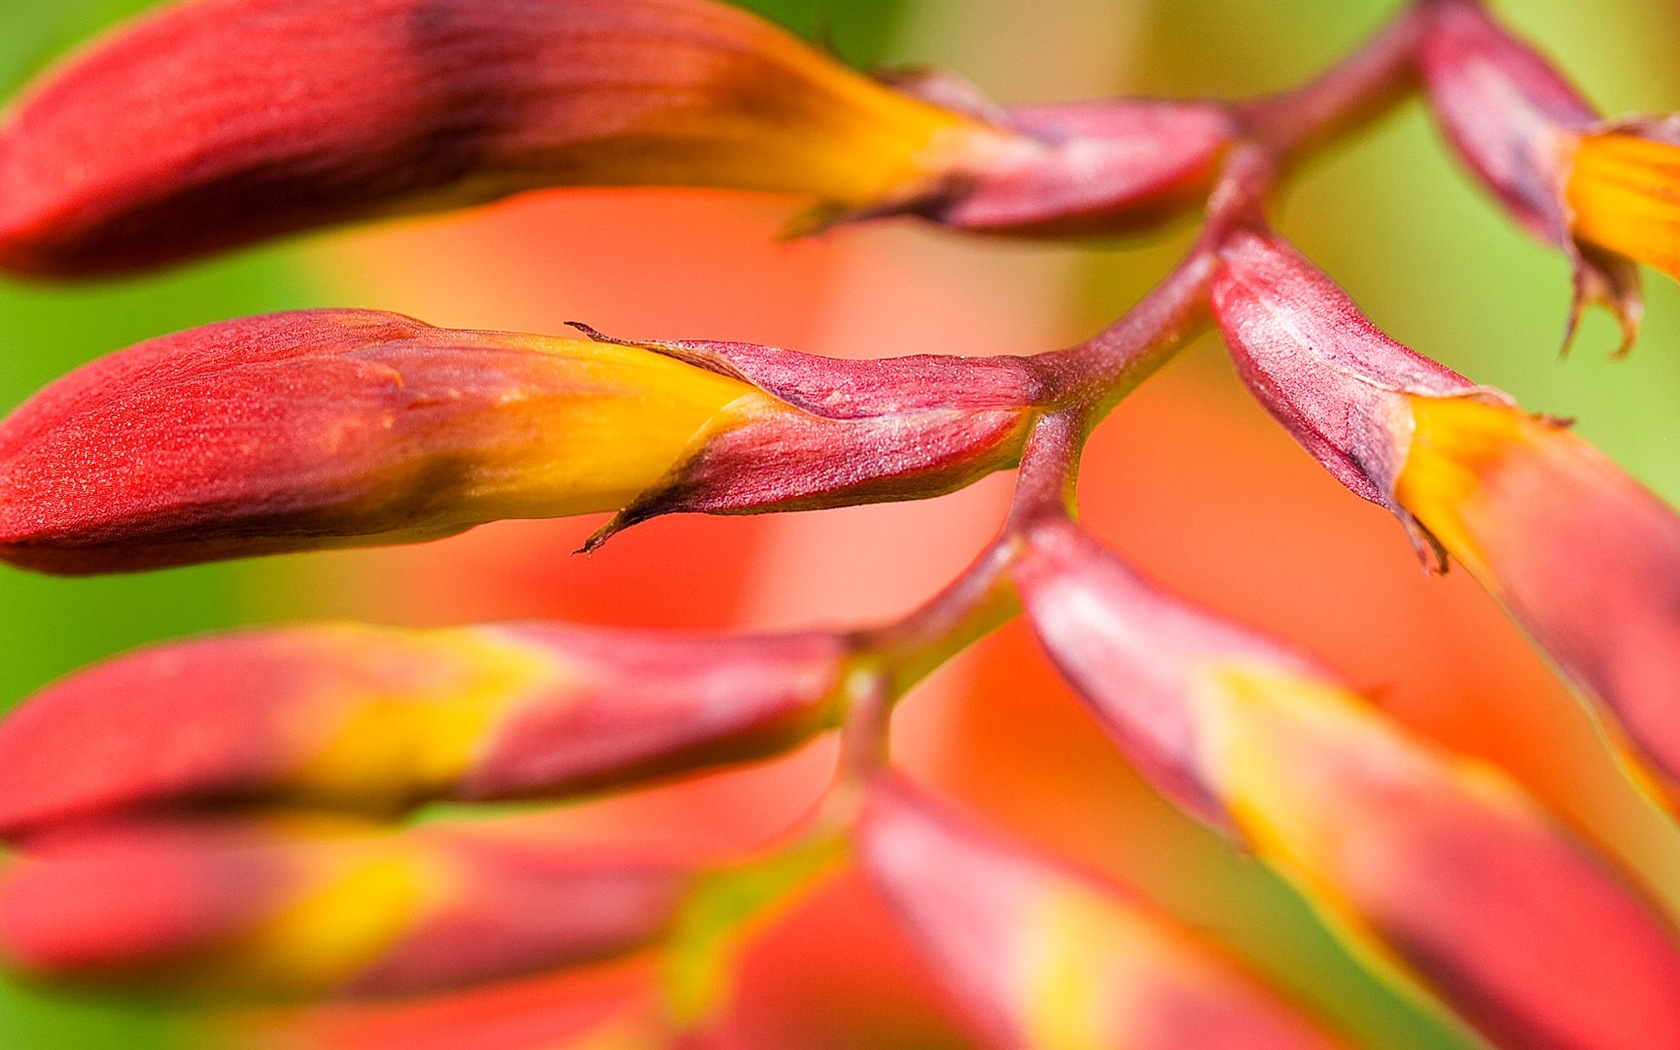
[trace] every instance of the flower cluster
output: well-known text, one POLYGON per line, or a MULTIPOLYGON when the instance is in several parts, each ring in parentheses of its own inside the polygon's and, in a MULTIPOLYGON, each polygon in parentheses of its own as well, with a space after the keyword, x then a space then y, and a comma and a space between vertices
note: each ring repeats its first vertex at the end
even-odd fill
MULTIPOLYGON (((1657 892, 1505 770, 1422 739, 1312 657, 1165 592, 1076 523, 1074 485, 1083 444, 1107 411, 1197 332, 1216 327, 1254 398, 1341 484, 1395 514, 1428 569, 1458 564, 1485 587, 1582 696, 1626 771, 1669 819, 1680 815, 1680 517, 1567 427, 1396 342, 1268 223, 1268 203, 1297 160, 1419 89, 1462 162, 1519 225, 1563 253, 1574 268, 1574 310, 1608 305, 1631 346, 1641 313, 1638 262, 1680 275, 1680 120, 1602 119, 1556 69, 1472 0, 1419 0, 1349 58, 1296 90, 1238 102, 1117 99, 1003 108, 949 73, 863 76, 759 18, 711 0, 363 0, 187 0, 123 28, 41 78, 0 121, 0 269, 20 278, 68 280, 151 270, 294 232, 568 186, 718 187, 801 196, 800 234, 892 215, 1012 238, 1137 231, 1204 207, 1202 231, 1178 267, 1116 323, 1079 345, 1023 357, 913 356, 854 362, 748 343, 456 330, 373 309, 319 309, 229 320, 145 341, 65 374, 0 421, 0 560, 60 576, 133 572, 258 555, 428 541, 499 520, 611 513, 586 550, 655 515, 770 513, 932 497, 1013 468, 1016 494, 996 539, 941 594, 896 621, 785 633, 681 634, 532 621, 411 630, 347 623, 259 629, 164 643, 88 667, 31 695, 0 724, 0 960, 38 980, 291 1003, 256 1024, 296 1031, 320 999, 385 1002, 569 972, 636 955, 663 960, 664 981, 577 1035, 651 1046, 726 1047, 732 950, 837 867, 861 873, 936 977, 952 1020, 984 1047, 1329 1050, 1348 1038, 1280 980, 1133 888, 1009 838, 912 785, 886 754, 892 710, 932 670, 1017 613, 1135 771, 1162 796, 1279 875, 1373 976, 1497 1048, 1680 1046, 1680 937, 1657 892), (581 847, 540 812, 486 811, 490 800, 560 801, 779 755, 829 731, 842 741, 831 785, 809 819, 747 857, 581 847)), ((548 1031, 494 1045, 555 1045, 548 1031)))

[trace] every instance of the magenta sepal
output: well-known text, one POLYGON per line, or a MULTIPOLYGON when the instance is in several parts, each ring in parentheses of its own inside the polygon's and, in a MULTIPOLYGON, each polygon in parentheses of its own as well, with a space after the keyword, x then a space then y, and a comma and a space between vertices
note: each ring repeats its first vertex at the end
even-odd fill
POLYGON ((1567 331, 1572 334, 1586 304, 1602 303, 1615 313, 1623 329, 1623 350, 1632 344, 1643 309, 1638 269, 1630 259, 1574 239, 1565 191, 1576 138, 1583 133, 1615 127, 1601 124, 1597 112, 1545 57, 1503 29, 1480 4, 1466 0, 1435 0, 1417 59, 1430 103, 1444 134, 1465 166, 1495 195, 1510 215, 1532 235, 1563 250, 1571 259, 1576 293, 1567 331))
POLYGON ((1345 292, 1285 241, 1270 233, 1237 229, 1223 241, 1211 290, 1213 312, 1239 373, 1259 401, 1338 480, 1355 493, 1396 513, 1417 538, 1420 534, 1410 516, 1394 499, 1394 485, 1408 448, 1411 426, 1407 396, 1468 397, 1500 404, 1512 403, 1503 392, 1479 385, 1390 339, 1366 318, 1345 292))
POLYGON ((653 517, 672 512, 749 513, 764 510, 808 510, 863 503, 927 498, 959 489, 989 472, 1015 466, 1035 407, 1047 398, 1045 383, 1028 359, 1013 357, 967 358, 927 354, 876 360, 842 360, 755 344, 715 341, 628 341, 573 323, 595 340, 652 350, 754 385, 797 411, 761 417, 699 435, 692 453, 593 535, 583 549, 594 549, 619 530, 653 517))
POLYGON ((1213 102, 1116 99, 1088 102, 1013 107, 996 114, 995 121, 1033 145, 968 176, 956 178, 950 192, 913 208, 917 213, 942 224, 979 232, 1038 235, 1119 233, 1146 229, 1189 209, 1208 193, 1227 150, 1240 135, 1228 109, 1213 102))

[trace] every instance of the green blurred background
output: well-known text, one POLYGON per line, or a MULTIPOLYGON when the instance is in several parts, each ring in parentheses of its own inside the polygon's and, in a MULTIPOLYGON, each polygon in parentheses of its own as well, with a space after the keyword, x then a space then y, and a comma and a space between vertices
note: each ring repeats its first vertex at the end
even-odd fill
MULTIPOLYGON (((1680 379, 1680 292, 1665 278, 1651 275, 1645 336, 1630 361, 1607 360, 1616 335, 1606 317, 1591 317, 1567 361, 1555 353, 1566 309, 1567 273, 1562 259, 1518 234, 1456 170, 1415 102, 1354 142, 1315 162, 1294 184, 1279 224, 1395 337, 1482 381, 1506 388, 1531 408, 1579 418, 1580 430, 1671 501, 1680 500, 1680 459, 1673 455, 1680 379)), ((147 641, 226 625, 308 615, 298 588, 283 585, 290 561, 283 559, 81 582, 42 578, 0 567, 0 707, 84 663, 147 641)), ((235 315, 316 305, 344 305, 296 247, 283 245, 158 278, 69 290, 0 282, 0 409, 9 409, 49 380, 97 355, 158 334, 235 315)), ((1230 96, 1283 87, 1310 75, 1372 30, 1397 6, 1390 0, 1136 0, 1123 14, 1141 35, 1122 90, 1145 94, 1230 96)), ((1545 0, 1503 5, 1504 14, 1558 58, 1607 113, 1680 108, 1679 5, 1628 0, 1545 0)), ((0 1047, 26 1049, 155 1047, 170 1042, 178 1017, 155 1006, 0 984, 0 1047)), ((144 0, 13 0, 0 6, 0 95, 7 96, 48 61, 99 29, 148 5, 144 0)), ((917 61, 900 29, 926 19, 913 0, 754 0, 749 5, 809 36, 824 37, 853 62, 917 61)), ((1090 251, 1078 317, 1093 329, 1120 311, 1162 274, 1189 234, 1181 229, 1154 243, 1090 251)), ((1011 77, 1006 55, 993 67, 960 70, 1010 101, 1036 100, 1031 84, 1011 77)), ((977 0, 961 3, 959 18, 988 19, 1007 5, 977 0)), ((1451 1039, 1418 1021, 1407 1038, 1447 1046, 1451 1039)), ((960 0, 926 0, 948 20, 960 0)), ((1188 359, 1186 367, 1213 367, 1204 353, 1188 359)))

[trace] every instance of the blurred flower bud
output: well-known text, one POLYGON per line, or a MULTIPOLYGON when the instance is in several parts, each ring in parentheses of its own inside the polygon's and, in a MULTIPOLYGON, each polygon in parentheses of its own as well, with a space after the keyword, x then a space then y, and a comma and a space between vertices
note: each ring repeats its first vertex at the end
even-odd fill
POLYGON ((985 1046, 1006 1050, 1135 1047, 1166 1050, 1326 1050, 1338 1044, 1292 1006, 1184 929, 1114 884, 1042 859, 895 781, 883 777, 872 786, 857 833, 859 862, 899 916, 948 989, 953 1003, 985 1046))
POLYGON ((1214 104, 1128 104, 1030 108, 991 119, 930 102, 871 80, 754 15, 707 0, 577 0, 520 4, 516 11, 471 0, 370 0, 341 8, 302 0, 196 0, 138 20, 68 62, 25 94, 0 128, 0 268, 41 276, 76 277, 136 271, 326 224, 470 205, 546 185, 655 185, 727 187, 815 196, 819 219, 917 210, 960 227, 1036 230, 1134 225, 1191 201, 1233 133, 1230 119, 1214 104))
POLYGON ((1596 111, 1543 56, 1510 35, 1479 3, 1462 0, 1436 0, 1418 59, 1431 105, 1450 143, 1466 165, 1530 234, 1567 252, 1574 266, 1575 300, 1569 326, 1571 334, 1585 305, 1603 302, 1617 317, 1623 329, 1623 351, 1632 345, 1643 309, 1637 270, 1624 255, 1662 263, 1597 235, 1612 219, 1603 214, 1614 207, 1614 195, 1593 197, 1591 163, 1584 179, 1570 174, 1581 138, 1600 125, 1596 111), (1576 222, 1573 206, 1582 195, 1591 198, 1598 215, 1584 225, 1576 222))
POLYGON ((1144 775, 1172 799, 1193 798, 1192 811, 1213 817, 1293 881, 1355 949, 1430 989, 1496 1045, 1612 1048, 1666 1045, 1680 1039, 1680 956, 1669 929, 1637 895, 1545 815, 1521 788, 1491 766, 1441 752, 1412 737, 1298 656, 1219 621, 1148 586, 1068 521, 1045 521, 1033 527, 1015 573, 1024 606, 1043 645, 1144 775))
POLYGON ((431 798, 480 799, 564 794, 785 750, 837 721, 844 651, 838 636, 819 634, 702 637, 533 623, 423 631, 336 626, 254 631, 153 647, 86 669, 45 689, 0 721, 0 836, 15 837, 77 819, 130 810, 231 800, 320 804, 385 813, 431 798))
POLYGON ((938 357, 846 363, 764 348, 735 346, 736 356, 643 345, 435 328, 395 314, 319 309, 224 322, 149 341, 85 366, 53 384, 0 423, 0 559, 42 571, 70 573, 125 571, 284 551, 409 542, 448 535, 497 518, 559 516, 625 508, 611 530, 668 511, 746 512, 916 498, 951 490, 1016 460, 1037 384, 1019 359, 995 359, 958 366, 938 357), (766 369, 768 393, 747 376, 766 369))
POLYGON ((611 857, 487 827, 431 825, 399 832, 375 830, 356 822, 302 816, 232 822, 141 822, 58 831, 0 869, 0 956, 23 972, 60 979, 131 982, 199 992, 270 995, 383 994, 411 992, 591 961, 642 947, 663 933, 680 901, 688 876, 671 866, 611 857))
POLYGON ((1680 516, 1589 444, 1557 423, 1508 408, 1459 399, 1418 399, 1412 402, 1413 433, 1407 458, 1397 480, 1396 497, 1497 599, 1592 701, 1617 744, 1671 808, 1680 811, 1680 516))
POLYGON ((1659 772, 1657 789, 1680 806, 1680 729, 1676 728, 1680 660, 1680 517, 1585 442, 1551 421, 1530 417, 1497 391, 1477 386, 1390 340, 1372 326, 1340 289, 1280 240, 1244 233, 1229 241, 1213 286, 1214 311, 1241 372, 1263 404, 1351 490, 1396 512, 1431 558, 1449 552, 1500 599, 1513 616, 1597 705, 1637 770, 1659 772))

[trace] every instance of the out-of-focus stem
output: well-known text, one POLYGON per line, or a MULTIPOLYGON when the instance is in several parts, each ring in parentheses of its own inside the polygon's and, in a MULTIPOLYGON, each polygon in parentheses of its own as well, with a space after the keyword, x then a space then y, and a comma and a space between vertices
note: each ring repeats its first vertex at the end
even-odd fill
POLYGON ((1281 162, 1288 162, 1368 123, 1407 97, 1417 86, 1415 57, 1429 20, 1429 0, 1408 8, 1353 53, 1303 85, 1287 91, 1255 99, 1236 108, 1248 126, 1251 140, 1266 147, 1281 162))

